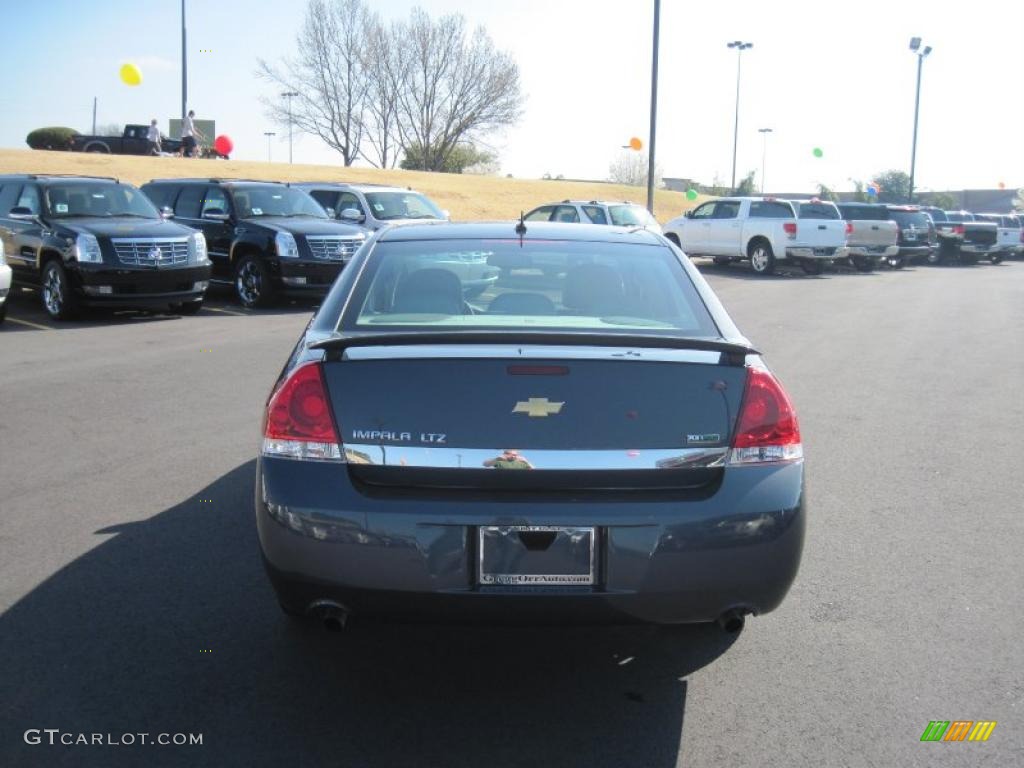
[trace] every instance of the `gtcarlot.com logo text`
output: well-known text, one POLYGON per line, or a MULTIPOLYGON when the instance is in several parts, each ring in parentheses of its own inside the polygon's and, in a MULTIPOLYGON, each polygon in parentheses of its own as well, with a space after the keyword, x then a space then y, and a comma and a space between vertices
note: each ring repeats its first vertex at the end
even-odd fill
POLYGON ((65 732, 58 729, 48 728, 44 729, 29 729, 24 732, 24 742, 29 745, 102 746, 129 746, 146 745, 169 746, 201 746, 203 742, 203 734, 169 733, 160 733, 154 734, 146 732, 128 733, 86 733, 65 732))

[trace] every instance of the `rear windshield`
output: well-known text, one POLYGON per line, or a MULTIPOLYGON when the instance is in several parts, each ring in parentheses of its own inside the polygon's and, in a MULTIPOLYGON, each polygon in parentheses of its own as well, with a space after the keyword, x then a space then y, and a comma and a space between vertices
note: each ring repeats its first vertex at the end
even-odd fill
POLYGON ((719 333, 692 282, 671 249, 658 245, 560 241, 451 240, 451 241, 379 242, 353 289, 353 297, 342 323, 345 330, 394 330, 493 329, 621 332, 656 331, 688 336, 719 338, 719 333))
POLYGON ((1016 216, 1006 216, 1002 218, 1004 222, 1003 226, 1010 228, 1019 229, 1022 225, 1020 217, 1016 216))
POLYGON ((906 228, 912 225, 917 228, 927 229, 932 223, 930 217, 922 211, 908 211, 895 209, 889 211, 889 217, 898 223, 901 228, 906 228))
POLYGON ((843 218, 847 220, 860 220, 883 221, 888 220, 889 216, 884 208, 880 206, 864 205, 851 205, 845 204, 838 207, 843 218))
POLYGON ((962 212, 946 212, 948 222, 955 222, 959 223, 973 221, 974 217, 970 213, 962 212))
POLYGON ((232 196, 237 214, 242 219, 265 217, 304 217, 327 218, 326 211, 306 191, 291 187, 269 185, 265 187, 253 186, 243 186, 232 189, 232 196))
POLYGON ((937 209, 924 209, 925 213, 935 222, 947 222, 949 220, 944 211, 937 209))
POLYGON ((794 203, 797 213, 797 218, 804 219, 832 220, 841 218, 838 210, 834 204, 828 203, 794 203))
POLYGON ((649 212, 643 206, 632 204, 627 205, 609 205, 608 209, 612 224, 618 226, 635 226, 646 227, 656 222, 649 212))
POLYGON ((103 184, 86 182, 51 185, 45 186, 44 197, 46 212, 51 218, 104 217, 129 216, 149 218, 161 218, 159 213, 142 191, 128 184, 117 183, 103 184))

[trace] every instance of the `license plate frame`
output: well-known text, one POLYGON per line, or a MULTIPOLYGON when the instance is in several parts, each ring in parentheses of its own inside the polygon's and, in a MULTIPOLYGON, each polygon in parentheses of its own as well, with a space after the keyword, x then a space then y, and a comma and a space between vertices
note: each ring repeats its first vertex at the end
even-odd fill
POLYGON ((596 583, 597 526, 508 525, 478 526, 477 584, 482 587, 593 587, 596 583), (542 550, 529 550, 520 534, 556 534, 551 543, 542 550), (550 563, 573 567, 559 567, 560 573, 542 572, 550 563), (517 568, 510 568, 510 556, 517 562, 526 561, 517 568))

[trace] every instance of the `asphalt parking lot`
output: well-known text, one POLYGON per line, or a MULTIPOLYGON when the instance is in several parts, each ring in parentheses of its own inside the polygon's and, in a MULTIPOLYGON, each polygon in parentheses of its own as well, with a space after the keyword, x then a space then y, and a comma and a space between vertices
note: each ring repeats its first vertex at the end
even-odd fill
POLYGON ((702 268, 740 327, 765 354, 791 394, 801 415, 809 479, 809 529, 802 569, 786 603, 772 615, 750 619, 738 637, 712 627, 551 629, 367 626, 343 635, 297 629, 280 615, 260 564, 253 521, 252 488, 261 406, 312 308, 307 304, 253 313, 216 297, 198 316, 104 315, 60 327, 45 319, 33 294, 15 294, 0 339, 0 723, 0 766, 162 765, 503 766, 1018 766, 1024 750, 1024 686, 1021 437, 1024 432, 1024 263, 915 269, 864 275, 843 271, 808 278, 797 270, 759 279, 746 267, 702 268), (202 746, 32 746, 22 736, 32 728, 78 733, 202 733, 202 746), (925 726, 933 720, 997 720, 987 743, 920 743, 925 726))

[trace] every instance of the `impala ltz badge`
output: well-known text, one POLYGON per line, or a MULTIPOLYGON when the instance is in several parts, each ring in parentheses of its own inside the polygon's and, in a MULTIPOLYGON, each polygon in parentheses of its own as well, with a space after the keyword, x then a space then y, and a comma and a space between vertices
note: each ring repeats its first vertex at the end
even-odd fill
POLYGON ((517 402, 512 412, 513 414, 520 413, 526 413, 530 418, 542 417, 546 417, 560 412, 565 403, 563 402, 552 402, 545 398, 536 398, 532 397, 527 400, 517 402))

